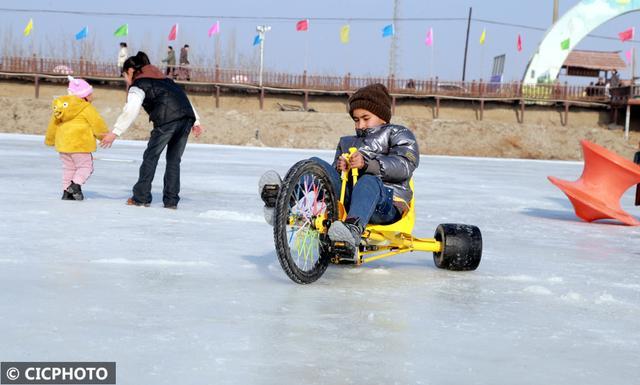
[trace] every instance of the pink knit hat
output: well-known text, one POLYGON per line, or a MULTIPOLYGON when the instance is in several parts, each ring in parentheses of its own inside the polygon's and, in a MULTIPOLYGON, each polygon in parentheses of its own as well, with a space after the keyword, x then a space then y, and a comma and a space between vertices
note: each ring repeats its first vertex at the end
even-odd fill
POLYGON ((91 85, 86 81, 82 79, 77 79, 69 75, 68 77, 69 83, 68 90, 68 94, 77 96, 81 98, 84 98, 88 96, 93 93, 93 89, 91 85))

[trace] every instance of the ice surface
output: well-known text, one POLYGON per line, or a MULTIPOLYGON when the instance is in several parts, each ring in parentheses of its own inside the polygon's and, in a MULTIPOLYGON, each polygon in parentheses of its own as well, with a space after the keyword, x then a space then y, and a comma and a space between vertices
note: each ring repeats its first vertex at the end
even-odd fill
MULTIPOLYGON (((576 218, 566 197, 546 179, 547 174, 574 181, 581 174, 581 163, 424 156, 415 176, 417 204, 416 235, 430 237, 439 223, 454 222, 479 225, 484 239, 484 255, 478 271, 457 273, 436 269, 430 253, 410 253, 355 268, 331 266, 319 281, 306 287, 292 283, 283 273, 275 255, 271 228, 263 222, 256 181, 270 167, 284 174, 295 161, 314 155, 329 159, 333 152, 202 145, 189 144, 182 165, 182 200, 177 211, 164 209, 161 203, 163 162, 159 165, 151 208, 129 207, 124 204, 135 181, 145 143, 117 141, 112 149, 95 153, 95 173, 84 188, 87 200, 80 202, 61 201, 61 166, 56 152, 42 144, 43 137, 2 134, 0 142, 0 361, 117 361, 117 384, 637 384, 640 372, 640 229, 609 223, 588 224, 576 218)), ((622 198, 623 208, 638 217, 631 189, 622 198)))

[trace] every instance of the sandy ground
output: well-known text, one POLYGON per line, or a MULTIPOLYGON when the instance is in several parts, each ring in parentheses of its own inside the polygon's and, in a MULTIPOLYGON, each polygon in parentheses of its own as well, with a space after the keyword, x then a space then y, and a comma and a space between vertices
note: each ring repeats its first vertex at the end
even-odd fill
MULTIPOLYGON (((640 133, 634 120, 629 141, 625 141, 620 125, 610 130, 609 119, 610 113, 606 110, 571 108, 566 127, 561 124, 561 107, 526 106, 523 123, 517 123, 515 106, 497 103, 485 105, 483 120, 478 119, 479 105, 468 102, 441 102, 438 118, 434 119, 434 102, 410 101, 399 101, 392 122, 409 126, 416 134, 423 154, 573 160, 582 159, 579 140, 588 139, 630 159, 638 149, 640 133)), ((190 93, 191 98, 199 113, 207 132, 200 138, 190 138, 192 142, 277 147, 333 149, 340 136, 353 134, 353 125, 345 110, 345 97, 311 97, 309 105, 319 112, 280 112, 277 103, 302 105, 302 96, 290 96, 266 95, 264 111, 260 111, 257 94, 234 94, 224 93, 220 100, 220 108, 216 109, 214 96, 190 93)), ((50 103, 54 96, 66 93, 66 85, 42 84, 39 91, 39 98, 35 98, 34 84, 2 81, 0 88, 0 102, 6 107, 0 110, 0 132, 35 134, 44 134, 50 114, 50 103)), ((114 123, 125 101, 126 95, 123 89, 96 87, 94 103, 110 126, 114 123)), ((122 136, 126 139, 147 139, 151 126, 145 113, 141 113, 135 124, 122 136)))

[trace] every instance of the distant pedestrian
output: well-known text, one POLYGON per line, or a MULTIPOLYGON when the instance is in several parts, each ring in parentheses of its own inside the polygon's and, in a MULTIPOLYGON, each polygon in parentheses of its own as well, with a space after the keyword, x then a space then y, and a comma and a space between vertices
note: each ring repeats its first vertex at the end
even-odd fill
POLYGON ((128 57, 128 50, 127 43, 125 42, 121 42, 120 44, 120 48, 119 50, 117 63, 119 72, 122 77, 122 71, 123 65, 125 61, 128 57))
POLYGON ((176 57, 175 52, 172 46, 168 46, 167 57, 161 61, 167 63, 167 67, 165 73, 168 77, 175 78, 175 73, 176 57))
POLYGON ((615 88, 620 87, 620 78, 617 70, 615 68, 612 72, 612 73, 610 81, 610 86, 611 88, 615 88))
POLYGON ((53 112, 45 136, 45 145, 54 146, 59 153, 62 161, 63 169, 62 185, 63 189, 62 200, 83 200, 84 198, 81 187, 88 179, 93 171, 93 158, 91 153, 96 151, 96 139, 101 139, 109 131, 105 122, 91 102, 93 98, 93 89, 84 79, 78 79, 68 76, 69 82, 68 91, 69 95, 58 97, 53 102, 53 112))
POLYGON ((190 48, 188 44, 186 44, 181 48, 180 55, 180 59, 179 57, 180 63, 181 74, 183 78, 185 78, 188 82, 190 79, 190 69, 188 68, 190 64, 188 57, 189 49, 190 48))
POLYGON ((127 205, 149 206, 152 200, 151 188, 159 158, 166 147, 166 167, 164 177, 163 202, 165 208, 176 209, 179 201, 180 183, 180 163, 191 130, 197 138, 204 130, 200 125, 199 118, 183 89, 171 79, 166 77, 158 68, 150 64, 148 57, 144 52, 138 52, 135 56, 129 57, 124 63, 124 76, 129 89, 126 104, 121 115, 117 119, 112 132, 106 134, 101 141, 101 147, 106 148, 110 147, 116 138, 124 133, 134 121, 142 108, 148 113, 153 126, 139 171, 139 178, 133 189, 133 194, 127 201, 127 205))

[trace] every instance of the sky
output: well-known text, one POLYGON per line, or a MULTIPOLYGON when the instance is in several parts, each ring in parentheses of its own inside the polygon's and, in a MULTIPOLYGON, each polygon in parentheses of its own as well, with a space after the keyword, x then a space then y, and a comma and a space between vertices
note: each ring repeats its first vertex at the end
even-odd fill
MULTIPOLYGON (((113 2, 23 0, 0 5, 0 22, 3 27, 3 54, 36 52, 41 55, 51 55, 53 46, 61 55, 79 55, 83 43, 94 49, 94 55, 105 61, 115 60, 120 39, 112 34, 120 24, 129 23, 129 35, 126 39, 133 53, 140 49, 149 53, 153 61, 159 64, 169 43, 174 46, 191 45, 191 63, 203 66, 212 66, 217 55, 222 66, 248 65, 257 70, 259 49, 252 45, 257 25, 271 25, 265 39, 264 66, 266 71, 316 74, 342 76, 347 72, 355 76, 386 76, 389 72, 391 38, 382 38, 381 29, 393 20, 393 0, 339 0, 305 1, 284 0, 275 2, 241 0, 213 2, 205 0, 113 2), (346 24, 351 26, 350 43, 342 44, 339 39, 340 28, 346 24), (74 36, 85 24, 89 26, 89 40, 76 43, 74 36), (208 38, 207 31, 216 20, 220 20, 221 30, 219 37, 208 38), (296 20, 310 19, 308 32, 295 32, 296 20), (172 43, 166 39, 174 23, 179 23, 179 38, 172 43), (30 18, 35 19, 32 36, 23 37, 21 33, 30 18), (43 13, 34 10, 93 12, 102 14, 43 13), (144 13, 164 16, 143 17, 144 13)), ((531 56, 552 21, 553 0, 498 1, 494 0, 456 0, 440 1, 398 0, 398 21, 395 25, 398 46, 395 72, 397 77, 423 79, 437 76, 442 79, 456 81, 462 78, 467 18, 471 7, 472 13, 466 72, 466 80, 490 77, 493 57, 506 53, 504 80, 520 80, 531 56), (432 48, 424 44, 426 32, 430 27, 434 32, 434 44, 432 48), (517 34, 522 35, 523 51, 516 52, 517 34), (482 30, 486 30, 485 45, 478 44, 482 30)), ((614 40, 587 36, 576 49, 622 51, 632 46, 638 47, 637 41, 622 43, 617 39, 617 33, 637 24, 637 14, 633 13, 619 17, 593 31, 592 35, 607 36, 614 40)), ((560 0, 560 16, 579 1, 560 0)), ((630 71, 621 71, 623 79, 630 76, 630 71)))
MULTIPOLYGON (((314 155, 330 161, 333 151, 188 144, 181 167, 181 199, 178 210, 163 209, 161 199, 164 162, 162 158, 153 185, 154 200, 149 208, 126 206, 146 142, 118 140, 111 149, 95 152, 95 171, 83 188, 85 201, 61 201, 61 168, 58 153, 44 145, 42 136, 0 134, 0 251, 0 320, 2 361, 116 361, 118 384, 264 384, 416 384, 568 385, 637 384, 640 363, 640 229, 611 222, 586 223, 576 217, 568 198, 546 179, 547 174, 572 181, 582 173, 582 162, 491 159, 423 155, 414 175, 416 202, 415 236, 431 237, 439 223, 464 223, 479 226, 483 241, 482 261, 476 271, 454 272, 435 268, 431 253, 412 252, 358 266, 330 266, 320 280, 305 286, 292 283, 281 268, 276 255, 272 228, 264 222, 257 186, 260 175, 270 167, 282 174, 297 161, 314 155)), ((621 198, 622 208, 638 218, 640 208, 633 206, 633 188, 621 198)))

